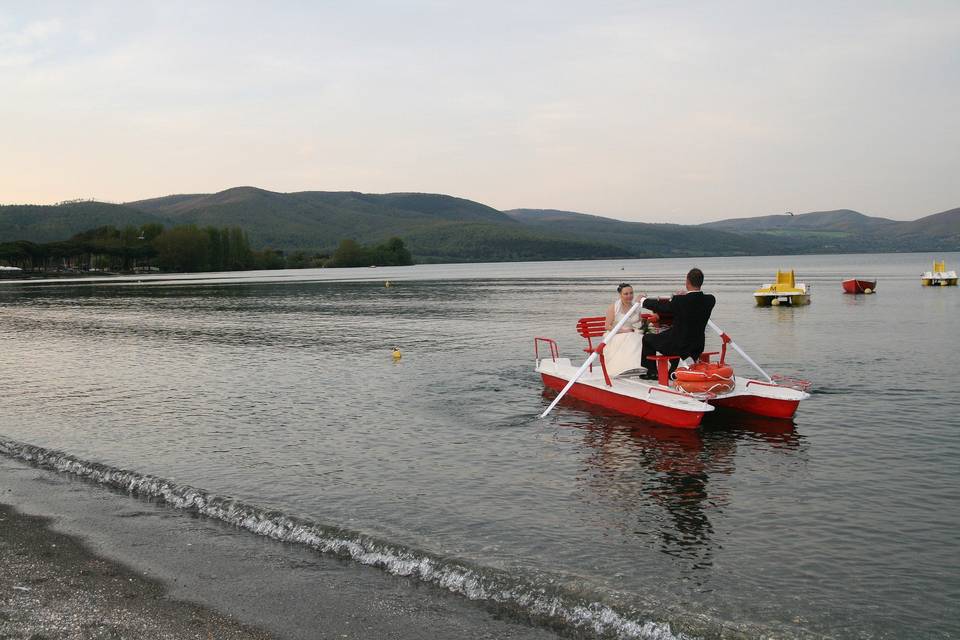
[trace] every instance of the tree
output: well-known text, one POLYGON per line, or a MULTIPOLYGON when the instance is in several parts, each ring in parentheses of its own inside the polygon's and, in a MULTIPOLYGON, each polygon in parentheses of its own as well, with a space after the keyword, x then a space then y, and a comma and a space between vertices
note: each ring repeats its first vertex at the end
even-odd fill
POLYGON ((374 265, 379 266, 393 266, 413 264, 412 256, 400 238, 393 237, 385 243, 372 247, 363 246, 353 240, 343 240, 326 266, 331 267, 354 267, 374 265))
POLYGON ((208 268, 209 235, 194 225, 186 225, 172 228, 164 231, 154 239, 153 244, 157 252, 161 270, 181 272, 202 271, 208 268))
POLYGON ((253 268, 266 270, 271 269, 282 269, 286 267, 286 263, 283 250, 267 249, 253 253, 253 268))
POLYGON ((371 258, 368 250, 352 239, 344 239, 339 244, 327 265, 330 267, 346 267, 369 266, 371 258))
POLYGON ((207 250, 208 260, 208 269, 212 271, 222 271, 225 267, 224 246, 229 247, 229 238, 226 244, 223 241, 224 234, 220 228, 207 226, 204 230, 208 238, 208 246, 207 250))
POLYGON ((245 231, 239 227, 233 227, 229 229, 229 259, 226 268, 230 270, 240 270, 247 269, 253 266, 253 254, 250 246, 249 239, 245 231))

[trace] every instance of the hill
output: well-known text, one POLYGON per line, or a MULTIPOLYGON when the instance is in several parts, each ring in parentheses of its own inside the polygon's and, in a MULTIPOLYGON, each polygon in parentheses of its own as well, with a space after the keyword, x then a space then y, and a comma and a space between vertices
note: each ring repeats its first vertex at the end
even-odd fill
POLYGON ((41 242, 65 239, 83 230, 106 225, 118 226, 156 222, 167 225, 195 224, 202 227, 241 227, 247 231, 253 248, 331 252, 343 239, 352 239, 364 244, 379 244, 395 236, 403 238, 418 260, 443 262, 501 260, 574 259, 635 256, 636 252, 611 245, 528 228, 501 212, 480 203, 441 194, 407 193, 374 194, 312 191, 291 193, 278 193, 252 187, 237 187, 213 194, 174 195, 114 205, 99 203, 25 207, 0 207, 0 243, 20 239, 41 242))
POLYGON ((743 255, 754 255, 774 252, 789 253, 797 249, 789 238, 778 239, 772 243, 769 239, 753 234, 744 234, 710 230, 696 226, 628 222, 586 214, 558 210, 516 209, 505 211, 508 216, 525 225, 545 233, 560 233, 587 241, 603 243, 619 247, 630 255, 643 257, 666 256, 743 255))
POLYGON ((140 225, 150 223, 169 223, 165 220, 147 212, 126 206, 99 202, 75 202, 57 205, 14 205, 0 206, 0 242, 19 240, 29 240, 35 242, 49 242, 67 239, 78 233, 103 226, 122 227, 128 225, 140 225))
POLYGON ((910 250, 919 251, 935 249, 940 250, 954 251, 960 249, 960 208, 957 208, 924 217, 914 221, 902 222, 896 222, 886 227, 882 231, 888 242, 902 248, 898 250, 910 250))
POLYGON ((251 187, 239 187, 213 194, 171 196, 127 203, 127 206, 172 220, 176 223, 219 226, 241 226, 247 230, 254 246, 289 249, 330 250, 344 239, 353 239, 363 243, 381 242, 393 236, 405 237, 448 223, 484 224, 516 226, 507 216, 492 208, 472 201, 445 195, 412 193, 373 194, 312 191, 289 193, 278 193, 251 187))
POLYGON ((759 232, 797 231, 855 233, 872 230, 895 222, 888 219, 868 216, 856 211, 845 209, 813 212, 794 215, 784 214, 723 220, 715 222, 705 223, 701 227, 744 233, 759 232))
POLYGON ((412 232, 404 237, 412 253, 422 262, 466 262, 611 258, 626 257, 639 257, 639 253, 634 249, 615 244, 582 239, 571 235, 526 228, 522 225, 466 224, 448 223, 412 232))
POLYGON ((48 206, 24 205, 0 206, 0 243, 16 240, 43 242, 63 240, 90 228, 158 223, 168 226, 194 224, 203 227, 241 227, 248 233, 252 248, 329 253, 345 238, 373 246, 394 237, 402 238, 417 260, 449 262, 675 256, 742 255, 892 251, 960 250, 960 208, 908 222, 898 222, 845 209, 800 214, 731 219, 699 225, 655 224, 623 221, 575 212, 545 209, 518 209, 502 212, 478 202, 441 194, 413 193, 368 194, 357 192, 311 191, 280 193, 252 187, 238 187, 211 194, 180 194, 119 204, 80 202, 48 206))
POLYGON ((856 211, 845 209, 792 215, 785 214, 725 220, 703 224, 702 228, 764 235, 778 239, 789 238, 803 247, 803 251, 809 253, 829 253, 834 252, 959 250, 960 246, 960 209, 954 209, 911 221, 900 222, 884 218, 868 216, 856 211))

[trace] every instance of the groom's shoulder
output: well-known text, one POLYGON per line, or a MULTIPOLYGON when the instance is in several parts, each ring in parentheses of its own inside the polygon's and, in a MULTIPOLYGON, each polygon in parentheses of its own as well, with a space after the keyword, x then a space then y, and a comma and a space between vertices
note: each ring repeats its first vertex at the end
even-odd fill
MULTIPOLYGON (((690 299, 692 300, 696 300, 698 304, 703 305, 707 305, 712 306, 716 304, 716 299, 714 295, 699 291, 695 292, 691 292, 696 295, 692 295, 690 299)), ((692 294, 686 294, 689 296, 692 294)))

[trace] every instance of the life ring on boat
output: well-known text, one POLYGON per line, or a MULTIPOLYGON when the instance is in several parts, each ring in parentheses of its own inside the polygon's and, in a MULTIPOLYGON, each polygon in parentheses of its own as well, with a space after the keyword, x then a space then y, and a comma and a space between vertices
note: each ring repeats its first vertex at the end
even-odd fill
POLYGON ((697 362, 689 367, 677 369, 672 375, 677 388, 689 393, 725 393, 731 391, 735 385, 733 368, 728 365, 715 362, 697 362))

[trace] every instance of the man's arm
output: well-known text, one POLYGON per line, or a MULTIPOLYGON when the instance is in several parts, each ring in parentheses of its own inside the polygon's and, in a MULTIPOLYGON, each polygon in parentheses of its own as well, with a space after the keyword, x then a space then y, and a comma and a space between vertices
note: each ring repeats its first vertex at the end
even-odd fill
POLYGON ((674 313, 674 308, 673 303, 675 297, 665 301, 655 298, 646 298, 644 302, 643 307, 658 314, 663 313, 674 313))

